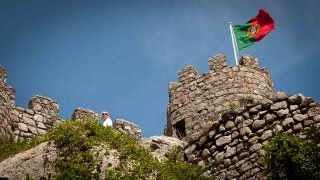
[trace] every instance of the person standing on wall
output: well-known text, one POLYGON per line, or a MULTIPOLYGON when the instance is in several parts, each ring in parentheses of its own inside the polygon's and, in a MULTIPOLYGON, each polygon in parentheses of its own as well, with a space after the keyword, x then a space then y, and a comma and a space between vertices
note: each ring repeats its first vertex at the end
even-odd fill
POLYGON ((106 111, 102 111, 101 114, 101 118, 103 121, 103 126, 106 127, 112 127, 113 126, 112 119, 111 121, 110 116, 108 112, 106 111))

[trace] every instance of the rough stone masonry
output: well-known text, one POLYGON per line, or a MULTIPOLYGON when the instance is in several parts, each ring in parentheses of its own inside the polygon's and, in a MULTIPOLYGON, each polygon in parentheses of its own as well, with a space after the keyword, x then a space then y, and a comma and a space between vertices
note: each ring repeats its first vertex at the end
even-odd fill
POLYGON ((241 107, 244 103, 252 101, 267 102, 274 97, 273 83, 268 68, 259 69, 258 59, 245 54, 240 61, 240 65, 232 67, 227 67, 226 57, 220 54, 213 57, 209 58, 209 72, 199 75, 196 69, 190 65, 179 72, 179 82, 171 82, 169 85, 169 103, 167 113, 167 124, 165 130, 165 135, 171 136, 191 142, 198 138, 204 132, 210 127, 219 114, 223 113, 224 111, 241 107))
POLYGON ((204 134, 195 141, 187 146, 184 151, 186 161, 207 169, 205 175, 214 175, 221 179, 247 180, 260 179, 266 179, 263 173, 264 166, 260 161, 265 154, 264 146, 272 136, 272 131, 275 130, 295 135, 300 137, 304 137, 304 130, 309 129, 311 126, 320 127, 320 104, 315 102, 312 98, 305 97, 301 94, 297 94, 289 96, 285 93, 279 92, 270 104, 269 102, 256 105, 247 103, 246 108, 239 112, 233 111, 225 113, 213 123, 208 132, 204 134))

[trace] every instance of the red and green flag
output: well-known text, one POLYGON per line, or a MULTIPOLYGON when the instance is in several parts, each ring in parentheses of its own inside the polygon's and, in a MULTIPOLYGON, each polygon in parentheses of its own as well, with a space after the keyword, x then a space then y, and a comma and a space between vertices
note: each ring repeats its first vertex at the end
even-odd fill
POLYGON ((237 45, 238 51, 239 51, 249 46, 254 44, 262 39, 270 32, 274 29, 274 22, 271 16, 264 9, 260 9, 258 15, 246 23, 233 26, 233 30, 237 45))

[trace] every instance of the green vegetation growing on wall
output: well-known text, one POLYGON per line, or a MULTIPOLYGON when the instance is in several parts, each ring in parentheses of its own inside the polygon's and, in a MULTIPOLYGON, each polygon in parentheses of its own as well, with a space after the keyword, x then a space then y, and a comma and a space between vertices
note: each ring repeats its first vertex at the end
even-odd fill
MULTIPOLYGON (((14 152, 19 152, 45 141, 53 140, 59 150, 59 157, 55 164, 56 173, 54 176, 55 179, 98 179, 101 172, 100 165, 101 159, 98 158, 93 150, 97 147, 103 147, 108 152, 112 149, 116 150, 119 157, 119 165, 112 169, 108 168, 105 175, 106 179, 144 179, 147 177, 151 177, 155 179, 210 179, 206 177, 201 177, 203 171, 197 167, 189 164, 185 162, 179 161, 176 155, 179 154, 177 149, 171 154, 169 160, 161 162, 153 158, 149 152, 138 145, 136 140, 125 134, 115 131, 111 128, 106 128, 100 125, 98 121, 93 119, 85 120, 73 120, 64 122, 45 135, 34 139, 28 142, 24 141, 6 146, 1 145, 1 149, 15 147, 22 146, 14 152)), ((3 155, 2 159, 6 158, 3 155)))
POLYGON ((306 132, 306 139, 301 139, 294 136, 281 133, 276 134, 271 141, 267 144, 266 149, 265 164, 266 168, 266 172, 269 178, 274 179, 298 179, 303 180, 316 179, 320 179, 320 149, 319 145, 320 141, 320 129, 312 128, 306 132))

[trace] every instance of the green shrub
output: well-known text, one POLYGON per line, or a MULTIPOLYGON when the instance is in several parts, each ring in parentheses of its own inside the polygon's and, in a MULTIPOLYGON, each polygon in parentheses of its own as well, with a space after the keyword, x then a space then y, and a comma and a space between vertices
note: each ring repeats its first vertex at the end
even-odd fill
POLYGON ((275 134, 271 141, 266 145, 265 149, 267 153, 266 154, 264 161, 266 168, 266 172, 267 176, 271 179, 299 179, 303 180, 312 179, 320 179, 320 150, 317 146, 320 140, 320 135, 319 130, 313 128, 307 131, 306 139, 301 139, 295 136, 279 133, 275 134))
MULTIPOLYGON (((106 128, 100 125, 96 119, 88 119, 84 120, 72 120, 66 121, 60 124, 45 135, 35 138, 30 141, 23 141, 9 145, 1 144, 0 149, 5 149, 5 152, 13 151, 16 153, 48 140, 53 140, 56 146, 59 150, 58 159, 55 163, 55 179, 99 179, 99 174, 101 170, 99 165, 100 159, 94 156, 92 149, 98 146, 107 147, 107 149, 117 149, 120 162, 118 166, 113 169, 106 170, 106 179, 144 179, 147 177, 152 177, 155 179, 167 180, 190 179, 210 179, 205 177, 201 177, 203 170, 195 166, 179 160, 178 155, 181 154, 181 149, 176 148, 170 153, 168 161, 160 162, 152 157, 151 153, 138 145, 135 139, 128 135, 123 133, 114 131, 112 128, 106 128)), ((8 155, 2 157, 4 158, 8 156, 8 155)))

